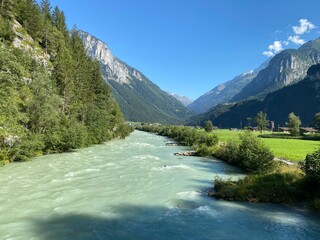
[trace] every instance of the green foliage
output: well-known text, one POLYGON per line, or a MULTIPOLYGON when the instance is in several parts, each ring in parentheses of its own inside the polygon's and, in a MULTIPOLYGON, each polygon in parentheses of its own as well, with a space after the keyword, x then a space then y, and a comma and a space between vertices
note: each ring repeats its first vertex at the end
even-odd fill
POLYGON ((310 154, 307 154, 307 155, 305 159, 305 165, 304 169, 306 173, 307 176, 318 177, 320 178, 320 149, 319 149, 314 152, 310 154))
POLYGON ((293 113, 290 113, 288 117, 288 122, 286 123, 287 127, 289 127, 290 134, 293 136, 298 136, 300 132, 300 127, 301 123, 300 118, 293 113))
POLYGON ((3 41, 11 42, 12 41, 14 37, 14 33, 12 29, 12 27, 10 21, 4 18, 0 15, 0 42, 3 41))
POLYGON ((239 165, 247 171, 255 173, 261 173, 271 171, 274 167, 274 156, 270 149, 265 146, 262 141, 255 136, 251 132, 247 131, 240 135, 240 140, 241 142, 239 146, 238 156, 239 160, 239 165))
POLYGON ((213 126, 212 121, 209 120, 205 122, 204 128, 206 132, 211 132, 213 130, 213 126))
POLYGON ((112 92, 120 107, 127 121, 143 121, 149 123, 174 124, 182 124, 184 120, 188 118, 190 115, 185 107, 175 99, 164 92, 146 78, 144 79, 147 81, 133 80, 130 85, 126 84, 121 84, 115 81, 109 81, 109 83, 112 87, 112 92))
POLYGON ((136 128, 143 131, 154 132, 161 134, 159 135, 167 136, 184 145, 192 146, 196 151, 197 155, 204 156, 212 156, 215 150, 215 146, 218 142, 218 138, 216 134, 204 132, 194 128, 182 126, 172 126, 150 125, 146 125, 144 124, 140 127, 136 128))
POLYGON ((237 141, 233 140, 229 140, 225 146, 222 146, 216 150, 215 155, 217 157, 227 162, 227 163, 235 165, 238 164, 239 158, 238 159, 239 149, 239 144, 237 141))
POLYGON ((42 18, 39 6, 37 5, 35 0, 22 0, 18 2, 17 1, 15 7, 15 11, 17 19, 28 33, 34 40, 38 40, 40 38, 40 34, 42 26, 42 18))
POLYGON ((318 129, 320 128, 320 112, 316 113, 313 120, 314 122, 315 127, 318 129))
POLYGON ((226 145, 222 146, 216 151, 215 156, 222 159, 228 163, 236 165, 249 172, 256 173, 264 173, 269 172, 274 169, 275 165, 274 160, 274 156, 270 149, 265 146, 261 140, 251 132, 246 131, 240 135, 240 142, 233 140, 229 140, 226 145))
POLYGON ((217 178, 214 183, 216 192, 210 195, 218 198, 222 198, 228 200, 246 201, 253 202, 261 202, 284 203, 289 204, 306 202, 311 209, 316 211, 320 211, 320 179, 313 176, 305 176, 299 168, 294 166, 279 166, 273 173, 262 175, 250 175, 237 181, 228 180, 224 180, 217 178))
POLYGON ((216 179, 214 183, 216 192, 214 196, 218 198, 223 198, 223 199, 240 201, 259 202, 286 203, 293 203, 303 199, 301 196, 301 183, 304 177, 299 173, 287 172, 289 173, 273 173, 265 175, 251 175, 247 176, 243 179, 236 181, 229 180, 225 181, 220 179, 216 179))
POLYGON ((267 114, 261 111, 260 110, 257 114, 257 115, 254 120, 257 126, 261 133, 262 135, 262 131, 266 129, 269 121, 268 122, 267 115, 267 114))
POLYGON ((57 7, 51 15, 51 8, 48 0, 42 0, 40 8, 34 0, 27 0, 15 1, 13 6, 10 6, 11 0, 3 0, 6 10, 0 4, 0 37, 5 40, 0 46, 0 164, 3 165, 10 161, 25 161, 34 156, 48 153, 61 152, 103 142, 116 137, 124 138, 133 130, 124 123, 122 114, 118 106, 112 97, 108 85, 103 81, 99 64, 88 57, 76 30, 69 34, 66 27, 64 14, 57 7), (30 34, 34 40, 30 46, 40 49, 40 55, 50 54, 50 62, 44 64, 35 53, 11 47, 12 35, 6 33, 6 23, 10 31, 12 18, 16 18, 23 26, 21 34, 30 34))

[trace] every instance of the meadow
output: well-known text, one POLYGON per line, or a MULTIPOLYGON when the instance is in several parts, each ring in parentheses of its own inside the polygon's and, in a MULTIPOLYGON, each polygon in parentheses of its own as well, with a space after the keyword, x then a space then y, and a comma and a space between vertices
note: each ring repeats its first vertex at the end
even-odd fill
MULTIPOLYGON (((305 159, 305 157, 308 153, 312 153, 316 149, 320 148, 320 141, 309 140, 293 139, 288 139, 266 138, 261 138, 265 143, 273 152, 276 157, 282 159, 286 159, 294 161, 301 161, 305 159)), ((235 140, 239 139, 239 135, 242 131, 231 131, 227 129, 220 129, 212 131, 214 133, 218 135, 219 141, 223 142, 227 142, 229 140, 235 140)), ((253 132, 257 135, 260 135, 260 132, 253 132)), ((263 132, 266 133, 268 132, 263 132)))

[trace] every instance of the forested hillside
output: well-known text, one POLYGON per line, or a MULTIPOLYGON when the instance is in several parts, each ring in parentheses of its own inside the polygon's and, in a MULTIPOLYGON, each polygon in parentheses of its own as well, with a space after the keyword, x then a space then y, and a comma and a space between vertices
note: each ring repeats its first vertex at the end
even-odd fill
POLYGON ((59 152, 103 142, 112 138, 125 136, 131 131, 124 123, 122 114, 117 104, 112 97, 108 85, 103 81, 99 63, 87 57, 83 44, 76 29, 68 31, 64 14, 57 6, 52 10, 49 0, 44 0, 38 5, 35 0, 2 0, 0 4, 0 155, 1 165, 10 161, 17 161, 26 160, 30 157, 46 153, 59 152))

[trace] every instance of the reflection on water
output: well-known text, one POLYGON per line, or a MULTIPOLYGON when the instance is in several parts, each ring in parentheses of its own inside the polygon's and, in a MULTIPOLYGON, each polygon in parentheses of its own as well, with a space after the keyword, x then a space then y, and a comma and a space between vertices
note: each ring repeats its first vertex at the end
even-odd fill
POLYGON ((175 152, 185 151, 187 147, 165 146, 166 139, 155 135, 135 131, 128 139, 115 141, 70 153, 40 157, 31 162, 12 164, 0 170, 0 239, 141 239, 320 239, 320 220, 318 216, 277 205, 229 202, 212 199, 206 196, 205 189, 211 186, 213 179, 218 176, 224 178, 243 176, 240 171, 220 161, 203 158, 174 156, 175 152))

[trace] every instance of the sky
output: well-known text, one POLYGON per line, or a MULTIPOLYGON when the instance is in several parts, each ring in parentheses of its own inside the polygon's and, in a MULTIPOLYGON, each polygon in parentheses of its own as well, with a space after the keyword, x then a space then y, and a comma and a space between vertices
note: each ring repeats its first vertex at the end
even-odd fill
POLYGON ((112 53, 123 61, 140 71, 163 90, 183 95, 195 99, 214 88, 214 87, 258 66, 283 49, 300 47, 304 42, 320 37, 320 0, 180 0, 51 0, 52 7, 58 5, 60 9, 64 11, 69 29, 74 26, 91 34, 108 44, 112 53))

